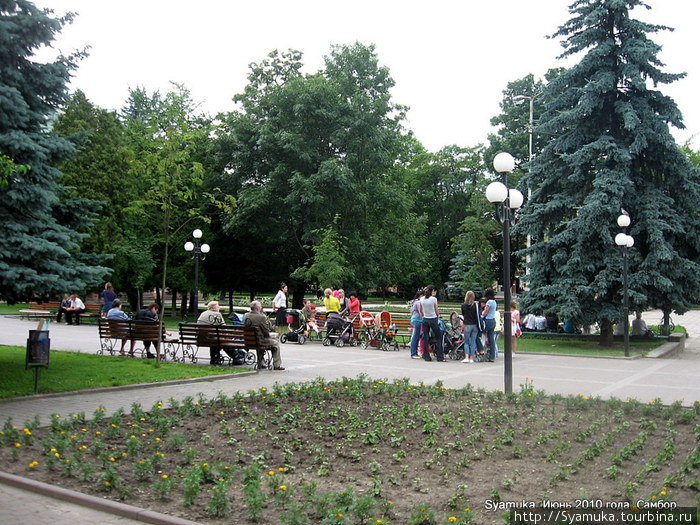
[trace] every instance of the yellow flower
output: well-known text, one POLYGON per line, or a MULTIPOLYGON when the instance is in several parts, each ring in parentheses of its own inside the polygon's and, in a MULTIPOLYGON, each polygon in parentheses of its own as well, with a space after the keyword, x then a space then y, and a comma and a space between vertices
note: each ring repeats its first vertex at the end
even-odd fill
POLYGON ((270 476, 274 476, 275 474, 275 472, 273 471, 269 471, 268 474, 270 476))
POLYGON ((661 495, 665 495, 667 494, 666 491, 661 491, 660 493, 661 495))
POLYGON ((18 448, 22 446, 20 443, 14 443, 14 445, 17 449, 18 448))
POLYGON ((102 432, 98 431, 97 430, 96 435, 101 435, 101 433, 102 432))
POLYGON ((33 461, 27 465, 31 468, 33 468, 37 466, 38 466, 39 463, 37 461, 33 461))
POLYGON ((279 489, 283 491, 286 491, 287 490, 287 486, 286 485, 283 485, 279 486, 279 489))
POLYGON ((336 517, 340 518, 344 516, 343 515, 342 513, 338 513, 337 512, 336 517))
POLYGON ((112 484, 111 483, 107 481, 103 483, 105 484, 104 485, 108 487, 112 484))
POLYGON ((60 454, 57 452, 55 454, 54 452, 54 457, 58 458, 59 456, 60 458, 60 454))
POLYGON ((168 475, 164 474, 162 475, 162 479, 168 479, 168 475))
POLYGON ((109 461, 114 462, 115 460, 115 458, 113 457, 111 457, 110 456, 109 461))
POLYGON ((447 519, 451 522, 456 522, 457 520, 458 519, 454 516, 451 516, 447 519))
POLYGON ((280 472, 284 472, 285 470, 285 468, 284 467, 279 467, 278 469, 280 472))
POLYGON ((26 435, 31 435, 31 431, 27 428, 24 428, 23 431, 24 431, 26 435))

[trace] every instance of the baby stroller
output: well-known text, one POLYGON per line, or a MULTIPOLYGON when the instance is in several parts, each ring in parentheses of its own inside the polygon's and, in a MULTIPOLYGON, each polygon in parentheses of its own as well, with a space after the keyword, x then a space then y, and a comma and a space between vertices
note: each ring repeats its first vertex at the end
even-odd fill
POLYGON ((378 328, 373 315, 366 311, 360 311, 360 320, 362 328, 361 341, 363 349, 367 349, 369 347, 379 348, 381 344, 379 338, 378 328))
POLYGON ((354 337, 353 324, 352 322, 345 319, 337 313, 332 312, 327 315, 326 322, 326 336, 323 340, 323 345, 328 346, 334 343, 336 347, 343 347, 346 343, 355 346, 356 342, 354 337))
POLYGON ((287 310, 287 320, 289 331, 280 335, 280 343, 292 342, 296 342, 301 345, 305 344, 307 338, 304 334, 306 327, 306 319, 300 310, 292 309, 287 310))
POLYGON ((376 320, 379 333, 380 344, 380 348, 385 351, 391 350, 398 351, 399 349, 399 345, 396 336, 397 331, 396 329, 396 325, 392 323, 391 315, 389 312, 383 311, 376 316, 376 320))
POLYGON ((390 312, 381 312, 374 317, 368 312, 362 311, 360 315, 364 331, 362 335, 362 345, 365 349, 369 347, 379 348, 384 351, 394 350, 399 351, 399 345, 396 339, 396 327, 392 322, 390 312))
POLYGON ((450 322, 445 325, 445 329, 442 333, 443 341, 444 354, 453 360, 462 360, 465 356, 465 344, 463 331, 464 327, 463 321, 460 315, 455 312, 453 312, 450 317, 450 322))

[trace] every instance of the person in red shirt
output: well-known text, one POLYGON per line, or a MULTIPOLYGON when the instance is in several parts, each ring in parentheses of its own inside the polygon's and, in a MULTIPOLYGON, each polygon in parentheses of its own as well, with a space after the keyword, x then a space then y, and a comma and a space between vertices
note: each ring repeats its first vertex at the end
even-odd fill
POLYGON ((351 292, 349 295, 349 311, 350 317, 354 317, 355 315, 359 315, 361 308, 361 302, 357 296, 357 292, 351 292))

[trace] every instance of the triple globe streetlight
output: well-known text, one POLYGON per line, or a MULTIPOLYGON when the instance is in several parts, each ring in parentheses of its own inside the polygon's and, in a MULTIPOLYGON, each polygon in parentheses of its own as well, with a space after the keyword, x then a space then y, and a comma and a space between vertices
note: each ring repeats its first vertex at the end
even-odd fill
POLYGON ((194 295, 194 309, 195 315, 197 315, 199 302, 198 299, 198 294, 199 266, 200 260, 204 260, 210 251, 210 247, 208 244, 199 242, 203 235, 201 229, 195 229, 192 233, 195 242, 189 241, 185 243, 184 248, 187 252, 192 252, 191 256, 195 261, 195 272, 194 295))
POLYGON ((508 187, 507 177, 508 173, 512 172, 515 166, 514 158, 509 153, 501 152, 495 156, 493 163, 494 168, 501 176, 501 181, 492 182, 487 188, 485 193, 488 200, 496 206, 496 214, 503 227, 503 280, 504 302, 504 320, 503 324, 504 342, 504 389, 506 393, 512 393, 512 355, 511 340, 512 324, 510 315, 511 291, 511 276, 510 263, 511 255, 510 242, 511 210, 519 209, 524 201, 523 195, 519 190, 508 187))

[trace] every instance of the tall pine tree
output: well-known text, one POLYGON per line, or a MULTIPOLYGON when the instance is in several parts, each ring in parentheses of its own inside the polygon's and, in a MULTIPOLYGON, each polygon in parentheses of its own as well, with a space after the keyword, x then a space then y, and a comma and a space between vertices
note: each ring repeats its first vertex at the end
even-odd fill
POLYGON ((633 219, 629 233, 636 239, 630 254, 630 302, 633 309, 652 307, 683 313, 700 295, 700 216, 696 208, 700 191, 700 176, 670 136, 669 126, 683 127, 681 114, 674 101, 656 89, 658 85, 673 82, 684 75, 664 73, 658 54, 661 48, 647 36, 668 28, 632 19, 631 10, 649 7, 640 0, 578 0, 569 7, 573 17, 553 36, 563 37, 564 57, 584 52, 581 61, 552 81, 546 88, 547 107, 538 130, 553 137, 533 162, 525 181, 533 193, 522 213, 518 231, 533 235, 529 281, 531 289, 522 300, 525 308, 553 312, 588 323, 601 322, 604 343, 611 340, 611 322, 622 318, 622 259, 613 237, 620 231, 615 222, 623 207, 633 219))
POLYGON ((83 291, 100 280, 105 269, 91 264, 80 251, 79 244, 83 236, 76 228, 83 229, 90 224, 93 215, 82 200, 62 199, 65 192, 57 182, 60 172, 55 166, 70 157, 74 151, 73 144, 48 132, 48 122, 65 99, 70 72, 74 67, 73 58, 61 56, 53 62, 42 63, 32 60, 35 52, 43 46, 48 46, 70 17, 54 18, 50 12, 37 9, 32 3, 22 0, 0 0, 0 156, 4 155, 17 164, 29 167, 24 173, 17 172, 0 190, 0 222, 3 226, 3 234, 0 238, 0 298, 11 302, 36 297, 54 296, 67 291, 83 291))

